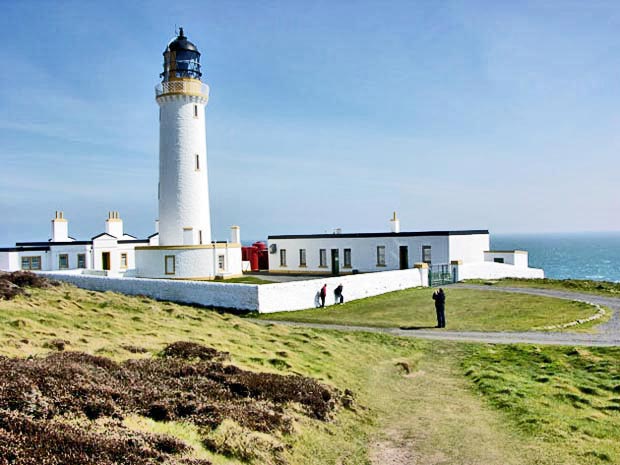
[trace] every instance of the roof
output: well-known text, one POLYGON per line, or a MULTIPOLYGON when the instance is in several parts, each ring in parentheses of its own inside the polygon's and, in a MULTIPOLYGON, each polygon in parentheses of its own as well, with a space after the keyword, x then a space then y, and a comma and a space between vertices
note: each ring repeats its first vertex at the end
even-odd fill
POLYGON ((47 246, 48 247, 42 246, 38 246, 36 247, 14 247, 0 248, 0 252, 13 252, 32 251, 49 251, 51 247, 47 246))
POLYGON ((472 235, 489 234, 489 230, 461 230, 459 231, 431 231, 409 232, 391 233, 393 232, 365 233, 351 233, 329 234, 290 235, 272 235, 268 236, 268 240, 283 239, 310 239, 333 238, 358 238, 389 237, 397 238, 398 237, 410 237, 433 236, 453 236, 472 235))
POLYGON ((74 241, 54 242, 50 240, 45 242, 17 242, 15 247, 26 247, 30 248, 35 247, 40 247, 44 246, 48 247, 55 246, 80 245, 88 245, 92 243, 91 241, 74 241))

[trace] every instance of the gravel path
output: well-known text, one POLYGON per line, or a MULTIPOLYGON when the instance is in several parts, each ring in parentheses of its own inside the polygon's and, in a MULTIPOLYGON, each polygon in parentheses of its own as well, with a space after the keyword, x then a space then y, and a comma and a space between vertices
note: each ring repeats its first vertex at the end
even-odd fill
POLYGON ((463 284, 457 284, 449 287, 474 289, 491 292, 509 292, 544 296, 570 300, 587 302, 604 306, 614 313, 609 321, 596 327, 597 333, 546 332, 542 331, 512 332, 455 331, 432 329, 406 330, 398 328, 382 328, 359 326, 262 320, 255 320, 259 324, 274 324, 346 331, 362 331, 391 334, 396 336, 413 337, 438 340, 446 340, 493 343, 523 343, 561 345, 607 346, 620 346, 620 298, 609 297, 555 290, 526 288, 497 287, 463 284))

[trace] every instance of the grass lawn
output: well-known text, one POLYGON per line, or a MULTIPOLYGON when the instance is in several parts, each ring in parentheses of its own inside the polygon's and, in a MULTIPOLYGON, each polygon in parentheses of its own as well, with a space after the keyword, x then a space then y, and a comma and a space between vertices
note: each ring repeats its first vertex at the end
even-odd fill
POLYGON ((581 464, 598 463, 620 463, 620 444, 618 440, 620 419, 620 348, 587 348, 511 345, 490 346, 472 345, 466 349, 467 355, 463 358, 462 365, 466 375, 474 384, 474 389, 486 398, 488 403, 506 414, 523 433, 544 443, 557 444, 570 448, 573 463, 581 464))
MULTIPOLYGON (((447 329, 456 330, 513 331, 528 330, 539 327, 561 324, 588 317, 596 313, 596 309, 592 306, 582 303, 545 297, 511 293, 500 293, 454 288, 448 288, 446 306, 447 329)), ((415 328, 434 327, 436 323, 435 311, 431 296, 434 290, 427 288, 415 288, 349 302, 342 305, 300 311, 265 314, 258 316, 264 319, 386 327, 411 327, 415 328)))
MULTIPOLYGON (((265 457, 249 463, 265 465, 382 465, 388 463, 427 463, 503 465, 587 465, 619 463, 620 455, 619 409, 620 379, 618 368, 619 349, 587 349, 504 346, 423 341, 366 333, 346 333, 270 325, 256 325, 250 320, 197 308, 110 293, 91 292, 64 285, 54 288, 29 290, 31 295, 0 302, 0 355, 15 357, 48 354, 55 338, 68 341, 67 350, 78 350, 118 360, 152 356, 169 343, 181 340, 193 341, 230 353, 231 363, 247 369, 310 376, 344 391, 350 388, 356 398, 352 409, 341 408, 334 419, 326 423, 301 415, 292 404, 287 412, 296 420, 293 432, 272 438, 285 444, 282 463, 265 457), (147 349, 146 353, 133 353, 136 347, 147 349)), ((174 435, 193 447, 192 456, 206 458, 215 465, 248 464, 233 455, 223 456, 207 450, 202 443, 204 433, 185 423, 159 422, 135 416, 123 419, 126 426, 137 430, 174 435)), ((212 434, 232 440, 239 437, 234 426, 227 421, 212 434)), ((418 297, 433 317, 429 295, 418 290, 404 292, 408 302, 418 297)), ((459 298, 465 306, 469 296, 479 306, 479 293, 461 293, 459 298)), ((456 291, 448 290, 448 315, 458 299, 456 291)), ((349 304, 325 312, 346 311, 349 304)))
POLYGON ((590 293, 605 296, 620 297, 620 283, 609 282, 605 281, 581 280, 567 280, 549 279, 545 278, 541 279, 524 279, 507 278, 498 280, 466 280, 465 283, 472 284, 481 284, 502 287, 523 287, 547 289, 553 289, 578 292, 590 293))

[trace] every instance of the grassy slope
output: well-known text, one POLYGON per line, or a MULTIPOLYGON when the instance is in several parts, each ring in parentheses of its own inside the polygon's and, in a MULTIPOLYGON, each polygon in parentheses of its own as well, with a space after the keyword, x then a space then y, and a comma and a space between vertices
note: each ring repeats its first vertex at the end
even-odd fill
POLYGON ((581 292, 614 297, 620 297, 620 283, 616 283, 603 281, 583 280, 572 280, 542 279, 521 279, 508 278, 499 280, 467 280, 466 283, 475 284, 482 284, 503 287, 525 287, 547 289, 554 289, 568 291, 581 292))
MULTIPOLYGON (((300 373, 321 379, 341 389, 350 388, 358 395, 356 412, 343 410, 333 422, 326 424, 301 418, 295 434, 282 439, 292 447, 287 454, 291 464, 326 465, 363 465, 368 463, 367 450, 370 441, 373 456, 381 458, 382 444, 402 449, 420 463, 433 463, 502 465, 513 464, 602 464, 618 457, 616 446, 620 433, 608 426, 620 422, 618 411, 611 409, 594 409, 584 418, 583 403, 570 396, 571 402, 562 404, 563 426, 578 425, 579 430, 561 429, 562 434, 555 434, 556 424, 543 421, 549 413, 548 397, 531 389, 533 369, 541 369, 537 351, 510 358, 493 346, 417 341, 363 333, 344 333, 274 326, 257 326, 249 321, 200 309, 110 293, 89 292, 66 286, 46 290, 33 290, 31 297, 0 303, 0 354, 13 356, 45 353, 46 343, 55 338, 70 340, 69 348, 109 356, 118 360, 138 356, 122 348, 128 343, 157 352, 167 343, 178 340, 191 340, 231 352, 232 363, 254 369, 300 373), (518 410, 507 410, 499 400, 513 391, 527 393, 527 402, 518 410), (487 390, 475 377, 486 378, 485 372, 496 366, 508 373, 501 385, 496 376, 489 379, 499 387, 487 390), (408 363, 413 372, 407 377, 394 366, 399 361, 408 363), (581 429, 581 425, 596 424, 602 418, 606 422, 604 427, 594 430, 581 429), (535 423, 540 429, 522 428, 535 423), (596 452, 600 443, 605 444, 601 452, 596 452)), ((552 380, 568 393, 590 388, 609 393, 600 406, 616 405, 618 377, 610 363, 618 357, 617 349, 596 349, 596 358, 580 366, 577 376, 574 363, 555 363, 552 380)), ((200 441, 196 431, 182 425, 157 423, 130 417, 126 423, 137 428, 174 434, 198 446, 200 441)), ((197 453, 220 465, 238 463, 234 459, 213 455, 203 450, 197 453)), ((581 394, 593 404, 599 405, 589 394, 581 394)))
MULTIPOLYGON (((343 390, 348 388, 356 393, 361 404, 369 405, 369 398, 376 394, 367 391, 368 367, 398 357, 413 361, 420 353, 421 343, 369 334, 344 334, 274 326, 264 327, 236 317, 172 303, 160 303, 147 298, 129 297, 113 293, 90 292, 65 285, 47 290, 33 289, 30 297, 19 297, 12 301, 0 301, 0 355, 19 356, 42 354, 49 351, 48 345, 55 339, 69 340, 68 350, 78 350, 110 357, 117 360, 148 356, 162 349, 165 344, 179 340, 191 340, 231 353, 232 362, 242 367, 279 372, 293 372, 315 377, 343 390), (147 349, 150 353, 134 354, 123 348, 127 344, 147 349)), ((336 422, 325 424, 301 418, 299 429, 303 433, 283 439, 295 447, 289 452, 292 464, 324 465, 330 463, 365 464, 367 437, 372 430, 373 413, 363 409, 356 412, 342 411, 336 422)), ((128 419, 129 423, 142 429, 169 430, 167 426, 151 425, 138 419, 128 419)), ((196 433, 181 425, 172 425, 172 430, 182 437, 191 438, 196 433)), ((237 462, 199 451, 219 465, 237 462)))
POLYGON ((620 422, 620 348, 595 348, 543 347, 521 345, 493 346, 471 345, 462 363, 466 374, 473 382, 477 391, 484 395, 490 404, 506 414, 520 430, 544 443, 557 444, 568 448, 571 460, 562 463, 579 464, 620 463, 620 447, 618 426, 620 422))
MULTIPOLYGON (((448 329, 459 330, 527 330, 537 327, 561 324, 590 316, 597 312, 595 308, 586 304, 551 298, 510 293, 494 293, 465 289, 447 288, 446 316, 448 329)), ((433 289, 417 288, 385 294, 322 309, 315 309, 292 312, 284 312, 260 315, 265 319, 344 324, 384 327, 434 327, 436 320, 432 297, 433 289)))

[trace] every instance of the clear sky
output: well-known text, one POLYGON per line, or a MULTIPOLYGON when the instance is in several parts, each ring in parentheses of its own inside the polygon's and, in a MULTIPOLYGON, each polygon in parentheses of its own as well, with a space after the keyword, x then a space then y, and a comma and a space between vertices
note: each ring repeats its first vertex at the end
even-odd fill
POLYGON ((64 210, 73 237, 86 240, 102 231, 108 210, 119 210, 127 232, 142 237, 152 234, 157 213, 158 111, 153 90, 161 70, 163 50, 179 25, 202 52, 203 76, 212 89, 206 116, 213 239, 227 239, 229 225, 238 224, 245 239, 264 239, 268 234, 321 233, 339 227, 345 232, 386 231, 392 210, 398 211, 402 230, 487 228, 494 232, 620 231, 620 2, 614 1, 503 2, 499 1, 189 1, 56 1, 0 0, 0 60, 3 64, 0 85, 0 247, 24 240, 47 240, 54 210, 64 210))

